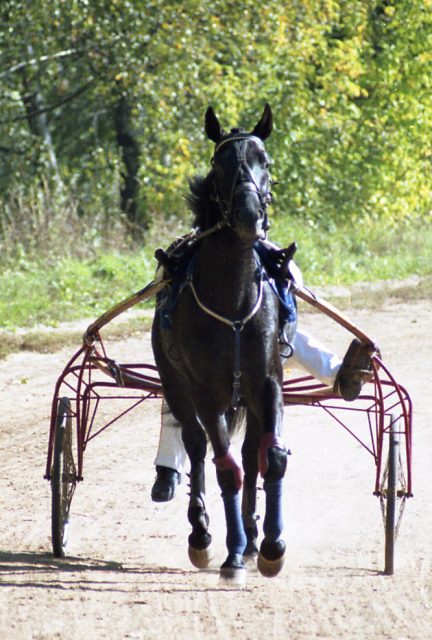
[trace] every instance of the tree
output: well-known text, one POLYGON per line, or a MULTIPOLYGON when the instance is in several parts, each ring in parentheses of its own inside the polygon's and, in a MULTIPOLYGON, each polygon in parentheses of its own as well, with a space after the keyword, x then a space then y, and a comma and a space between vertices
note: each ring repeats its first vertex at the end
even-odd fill
POLYGON ((250 126, 266 100, 272 104, 277 127, 268 144, 274 158, 278 183, 275 212, 334 224, 340 220, 384 216, 390 221, 430 213, 431 185, 431 144, 432 13, 429 0, 313 0, 281 2, 268 0, 257 6, 255 1, 211 0, 180 2, 161 0, 33 1, 5 0, 1 8, 0 36, 6 44, 0 56, 1 110, 0 189, 5 195, 38 179, 58 175, 68 194, 79 202, 82 215, 104 210, 106 216, 124 216, 133 235, 141 237, 154 216, 184 215, 183 195, 189 174, 207 170, 211 147, 204 138, 202 120, 205 109, 211 102, 225 124, 250 126))

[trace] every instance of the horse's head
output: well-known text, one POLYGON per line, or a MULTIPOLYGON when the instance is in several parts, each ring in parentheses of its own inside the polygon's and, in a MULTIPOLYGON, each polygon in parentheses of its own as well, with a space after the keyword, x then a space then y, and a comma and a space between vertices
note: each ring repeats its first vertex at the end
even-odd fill
POLYGON ((266 208, 271 199, 270 192, 269 157, 266 152, 263 142, 272 132, 272 114, 270 106, 266 104, 263 114, 255 128, 249 133, 235 128, 228 134, 224 132, 212 108, 208 108, 205 117, 205 130, 208 137, 216 143, 214 154, 212 160, 212 178, 215 198, 220 206, 225 222, 232 227, 242 240, 249 244, 265 237, 267 226, 266 208))

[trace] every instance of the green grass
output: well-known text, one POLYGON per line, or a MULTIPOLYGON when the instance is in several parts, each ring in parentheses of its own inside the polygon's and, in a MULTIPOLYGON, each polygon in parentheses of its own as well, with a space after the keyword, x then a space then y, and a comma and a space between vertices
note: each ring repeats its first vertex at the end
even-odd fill
MULTIPOLYGON (((91 258, 28 259, 22 256, 14 262, 9 258, 0 276, 0 328, 12 331, 19 327, 35 328, 39 325, 55 326, 63 322, 83 318, 96 318, 104 311, 143 286, 153 278, 156 265, 153 257, 154 245, 132 253, 117 253, 113 251, 96 254, 91 258)), ((428 284, 423 289, 423 295, 429 296, 432 270, 432 226, 416 224, 386 227, 383 223, 362 222, 324 228, 315 223, 283 220, 280 216, 272 226, 270 237, 284 247, 294 240, 299 244, 296 259, 302 270, 306 284, 312 287, 319 285, 351 285, 355 283, 391 279, 402 280, 415 274, 423 277, 428 284)))
POLYGON ((30 263, 22 262, 17 264, 16 268, 9 267, 0 275, 0 327, 8 329, 41 325, 55 326, 60 323, 80 318, 95 317, 127 296, 145 285, 154 275, 155 265, 150 258, 150 250, 130 255, 111 253, 97 256, 88 260, 81 260, 70 258, 59 259, 54 265, 44 263, 42 260, 30 263))
POLYGON ((288 223, 279 218, 270 230, 278 242, 286 246, 295 239, 299 247, 295 258, 303 272, 305 281, 309 286, 320 285, 350 285, 360 282, 376 282, 382 280, 402 280, 414 275, 425 276, 432 274, 432 225, 418 222, 396 226, 379 221, 359 221, 336 226, 334 223, 325 226, 312 222, 308 224, 296 221, 288 223))

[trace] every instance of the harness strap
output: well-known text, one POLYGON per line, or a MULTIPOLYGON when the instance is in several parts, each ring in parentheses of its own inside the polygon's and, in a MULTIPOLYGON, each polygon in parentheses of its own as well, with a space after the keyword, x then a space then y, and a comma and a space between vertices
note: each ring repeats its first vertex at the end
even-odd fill
POLYGON ((234 329, 234 355, 233 390, 231 402, 231 408, 236 408, 239 402, 240 397, 241 375, 241 332, 246 324, 253 318, 258 311, 261 305, 263 296, 263 279, 262 272, 260 272, 259 287, 256 303, 250 313, 241 320, 233 321, 217 313, 202 303, 199 298, 191 277, 188 282, 191 289, 198 307, 208 315, 234 329))
POLYGON ((236 325, 240 324, 240 331, 243 329, 244 325, 252 319, 256 314, 261 306, 263 293, 263 281, 262 274, 260 274, 259 287, 257 300, 251 312, 241 320, 233 321, 221 315, 207 307, 199 298, 192 280, 191 277, 188 282, 194 296, 196 302, 200 309, 215 319, 227 325, 236 330, 236 325))

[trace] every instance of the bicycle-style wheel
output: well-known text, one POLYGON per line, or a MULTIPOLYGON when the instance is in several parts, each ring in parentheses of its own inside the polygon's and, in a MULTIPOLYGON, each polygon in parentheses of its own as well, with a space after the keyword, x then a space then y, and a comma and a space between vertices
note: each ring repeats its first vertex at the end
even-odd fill
POLYGON ((383 474, 380 492, 385 531, 385 566, 384 573, 391 576, 394 572, 394 560, 395 544, 399 525, 398 508, 398 497, 404 494, 404 487, 401 486, 400 493, 398 490, 401 475, 400 454, 399 419, 391 415, 390 422, 388 461, 383 474))
POLYGON ((51 469, 52 511, 52 544, 54 557, 64 557, 68 540, 69 520, 70 507, 77 480, 76 468, 73 456, 73 437, 71 405, 68 398, 61 398, 58 403, 52 468, 51 469))

